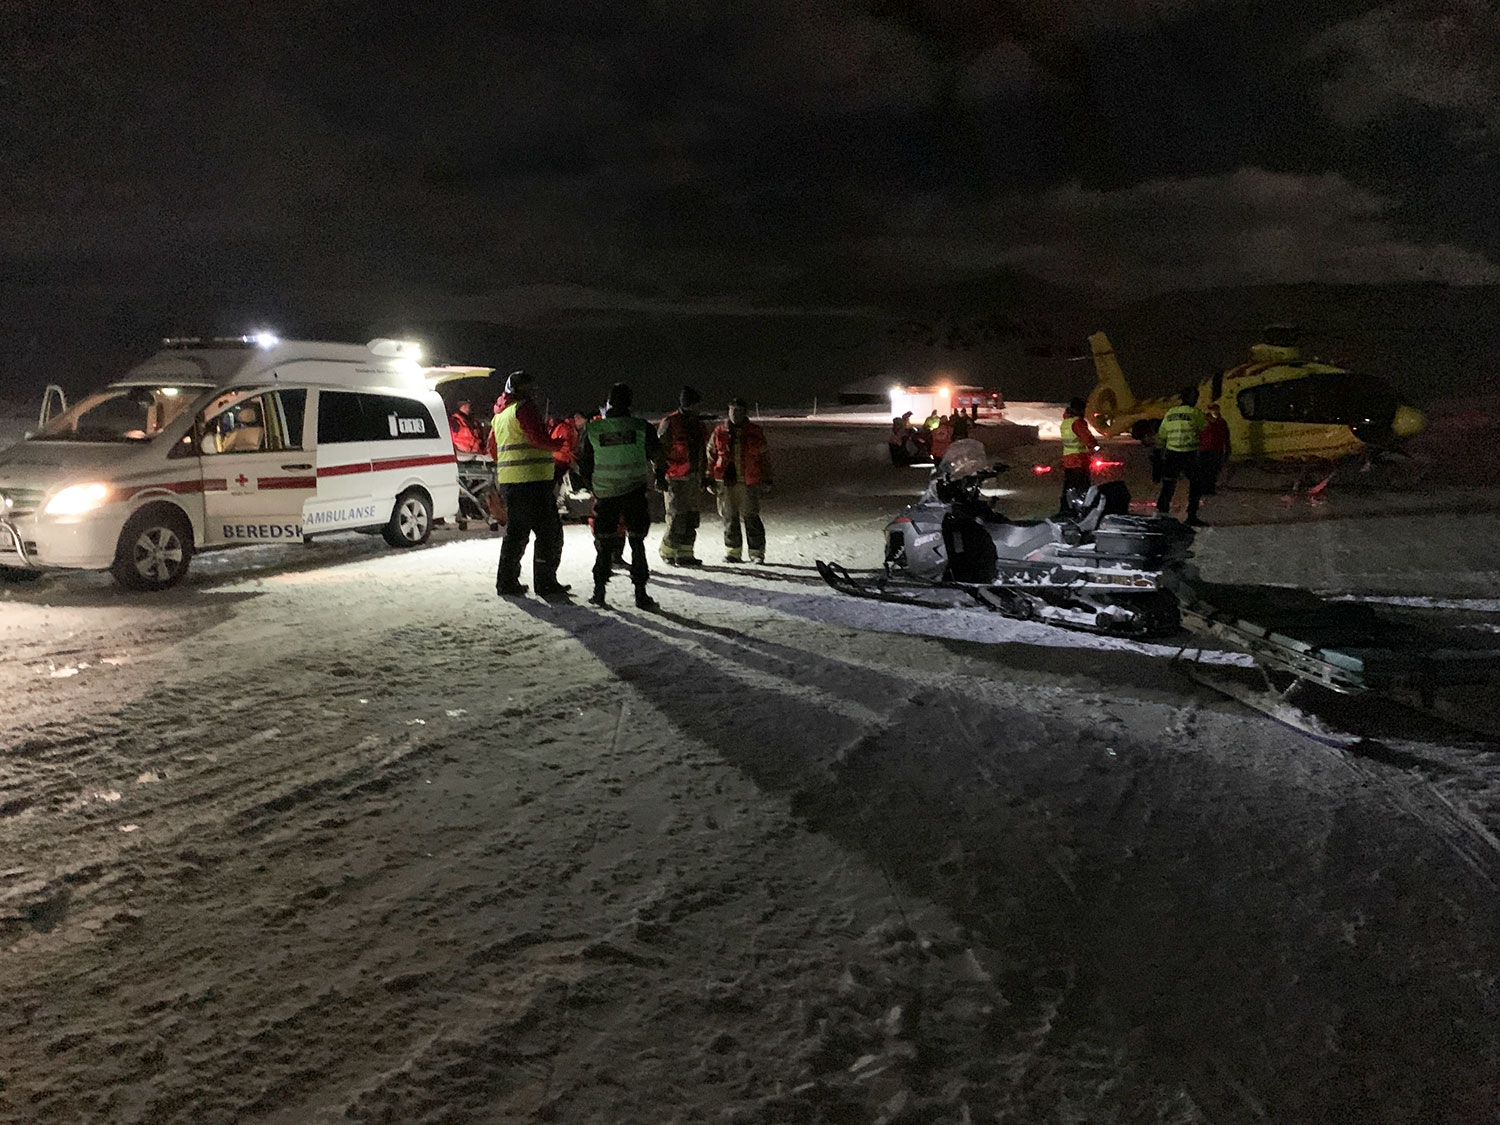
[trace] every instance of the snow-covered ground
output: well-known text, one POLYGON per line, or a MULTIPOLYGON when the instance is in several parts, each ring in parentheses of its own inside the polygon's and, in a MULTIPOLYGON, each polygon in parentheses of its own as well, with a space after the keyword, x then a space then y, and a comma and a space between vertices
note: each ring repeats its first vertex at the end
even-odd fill
MULTIPOLYGON (((119 594, 102 575, 60 575, 0 588, 0 972, 0 1120, 11 1122, 979 1122, 1486 1121, 1500 1102, 1500 770, 1493 742, 1363 699, 1346 716, 1366 741, 1338 750, 1197 684, 1193 669, 1245 663, 1236 653, 1087 637, 977 613, 893 607, 837 596, 816 578, 814 559, 875 566, 883 522, 919 491, 923 471, 889 466, 880 425, 771 422, 777 472, 766 566, 721 565, 714 517, 704 518, 701 571, 661 569, 652 582, 662 611, 609 610, 493 596, 496 537, 440 529, 429 548, 400 554, 365 536, 202 556, 184 587, 156 597, 119 594)), ((1453 467, 1438 458, 1455 432, 1493 434, 1500 411, 1441 411, 1419 464, 1339 477, 1319 506, 1250 470, 1207 504, 1196 557, 1207 578, 1304 586, 1494 630, 1500 545, 1494 452, 1453 467)), ((1056 443, 1030 446, 992 430, 988 440, 1011 466, 1000 501, 1017 516, 1054 507, 1056 443)), ((563 579, 586 593, 592 550, 579 525, 568 527, 563 579)), ((1150 489, 1138 449, 1118 444, 1122 471, 1142 499, 1150 489)))

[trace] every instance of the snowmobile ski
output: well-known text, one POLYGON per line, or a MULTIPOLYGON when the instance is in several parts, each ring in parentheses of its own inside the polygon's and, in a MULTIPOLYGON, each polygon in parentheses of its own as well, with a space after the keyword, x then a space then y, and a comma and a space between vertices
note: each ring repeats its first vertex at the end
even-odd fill
POLYGON ((955 602, 951 600, 945 601, 923 594, 927 587, 893 588, 883 575, 880 580, 870 581, 857 577, 840 564, 818 560, 815 564, 819 574, 830 587, 839 592, 857 597, 925 608, 943 609, 952 608, 955 602))

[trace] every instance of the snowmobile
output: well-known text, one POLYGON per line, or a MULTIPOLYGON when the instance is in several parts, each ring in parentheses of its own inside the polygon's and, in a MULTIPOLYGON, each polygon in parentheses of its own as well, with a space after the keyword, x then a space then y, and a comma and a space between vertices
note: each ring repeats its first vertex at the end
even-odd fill
POLYGON ((954 441, 933 471, 923 495, 887 526, 883 574, 866 580, 833 563, 817 562, 819 572, 830 586, 848 594, 907 604, 936 605, 930 591, 954 591, 1007 616, 1118 636, 1141 637, 1173 632, 1180 627, 1179 605, 1173 587, 1190 554, 1194 531, 1172 518, 1129 515, 1129 492, 1123 482, 1106 482, 1069 497, 1067 512, 1042 520, 1014 521, 1004 517, 980 489, 1007 467, 993 464, 979 440, 954 441))

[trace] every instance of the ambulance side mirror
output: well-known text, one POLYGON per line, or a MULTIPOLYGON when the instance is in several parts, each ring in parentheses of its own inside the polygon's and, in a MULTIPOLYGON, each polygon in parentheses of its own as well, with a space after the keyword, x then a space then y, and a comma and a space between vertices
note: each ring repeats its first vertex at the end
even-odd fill
POLYGON ((176 459, 194 456, 198 453, 198 442, 195 435, 199 432, 201 422, 196 419, 194 424, 174 445, 168 454, 169 459, 176 459))

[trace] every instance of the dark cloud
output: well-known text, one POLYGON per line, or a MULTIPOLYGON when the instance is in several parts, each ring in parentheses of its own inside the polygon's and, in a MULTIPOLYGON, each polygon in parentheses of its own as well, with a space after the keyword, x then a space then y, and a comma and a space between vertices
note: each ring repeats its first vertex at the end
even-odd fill
MULTIPOLYGON (((1469 285, 1500 283, 1500 268, 1481 254, 1450 243, 1415 240, 1390 221, 1395 202, 1356 187, 1337 174, 1298 175, 1245 168, 1222 176, 1156 180, 1113 191, 1094 191, 1072 183, 1040 195, 999 196, 955 222, 950 209, 937 209, 943 219, 927 223, 927 231, 871 240, 864 251, 886 269, 935 274, 1013 269, 1104 297, 1136 297, 1155 292, 1319 281, 1343 284, 1423 282, 1469 285)), ((912 232, 922 224, 915 220, 898 226, 912 232)))
POLYGON ((1483 0, 1455 0, 1441 5, 1408 3, 1382 5, 1328 29, 1308 43, 1307 56, 1329 67, 1322 91, 1322 103, 1334 121, 1347 126, 1364 126, 1411 103, 1450 113, 1449 127, 1455 140, 1493 144, 1500 135, 1500 25, 1494 5, 1483 0))
POLYGON ((955 282, 1006 269, 1113 294, 1287 280, 1371 283, 1427 278, 1465 285, 1495 280, 1500 229, 1484 194, 1500 115, 1495 22, 1477 0, 1432 8, 1340 2, 1311 7, 1228 0, 999 0, 761 0, 739 5, 683 0, 625 5, 527 5, 269 1, 229 7, 146 0, 129 6, 11 1, 0 5, 0 258, 8 273, 111 289, 176 292, 204 281, 239 304, 293 299, 304 308, 460 305, 470 317, 534 316, 539 301, 634 308, 852 307, 877 286, 955 282))

